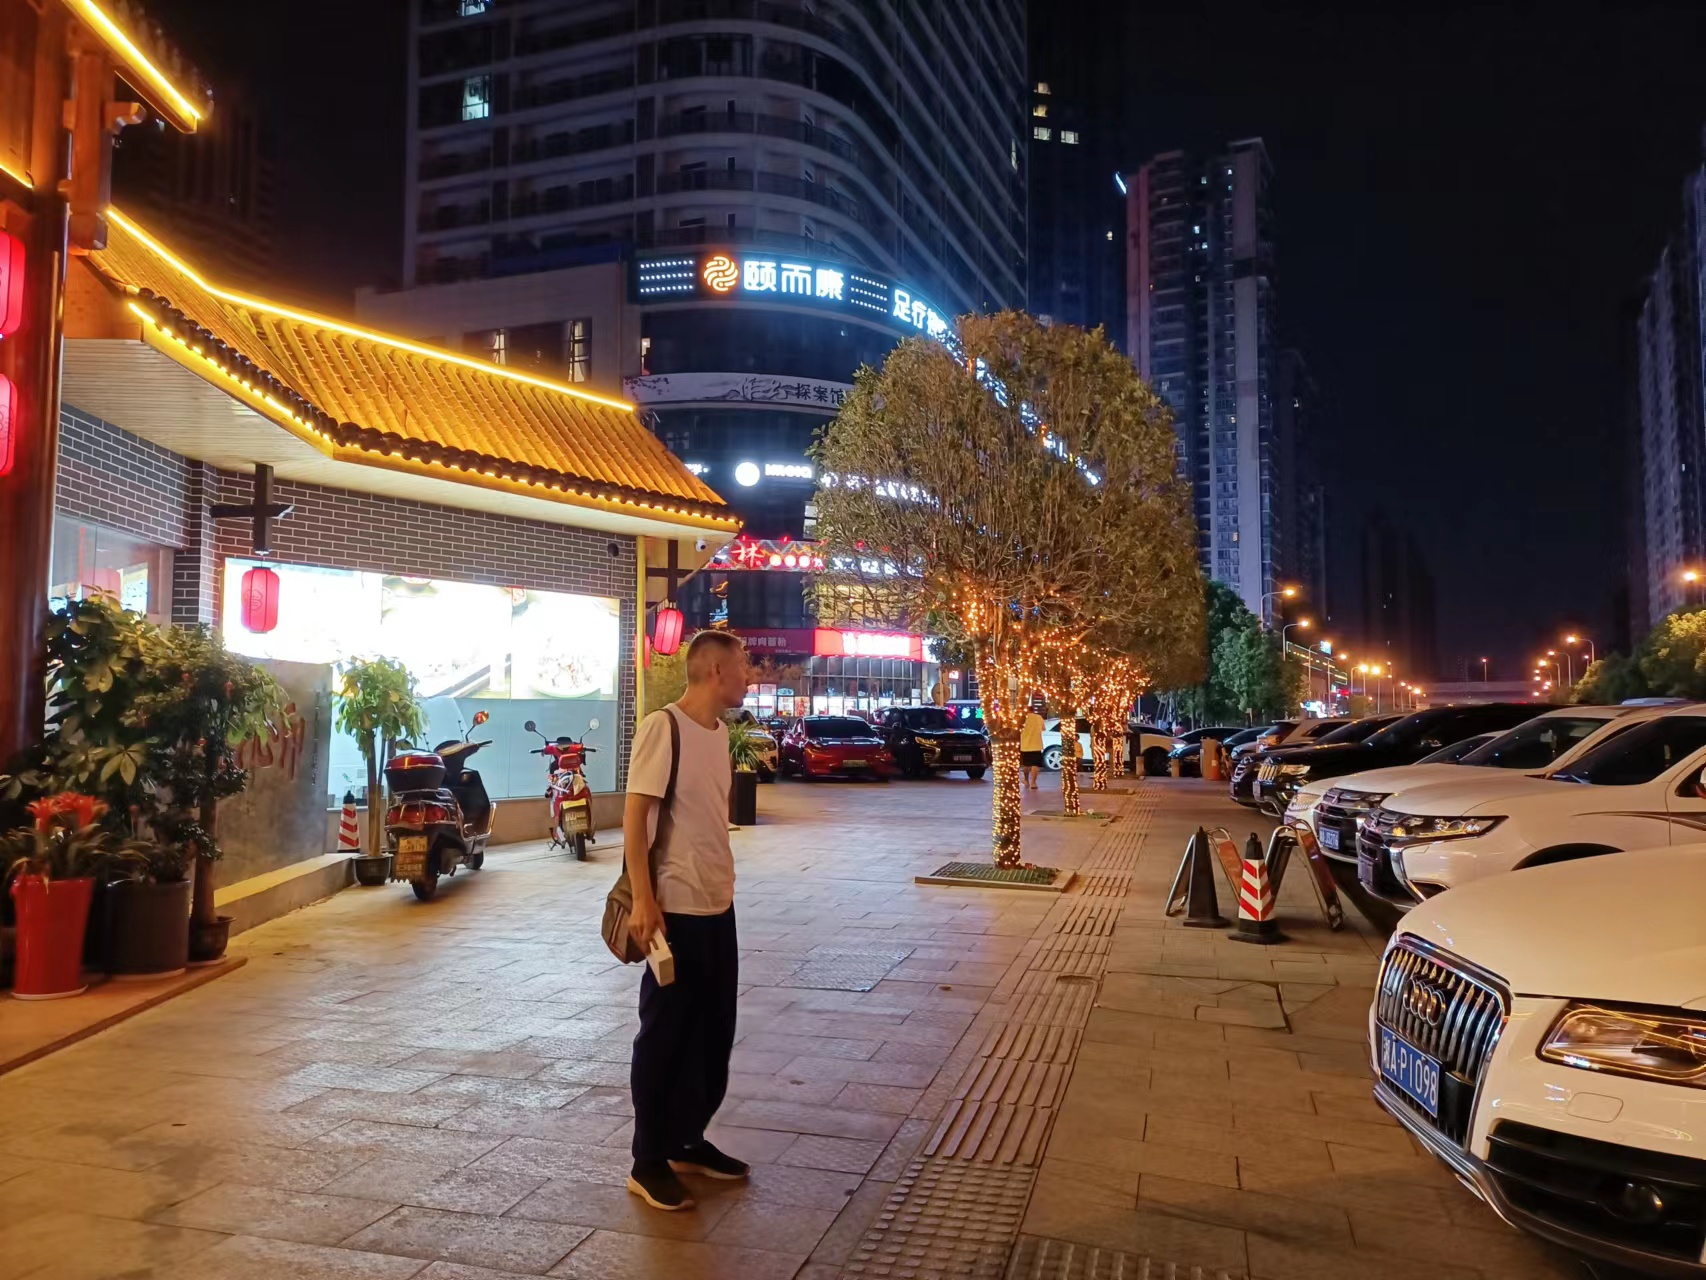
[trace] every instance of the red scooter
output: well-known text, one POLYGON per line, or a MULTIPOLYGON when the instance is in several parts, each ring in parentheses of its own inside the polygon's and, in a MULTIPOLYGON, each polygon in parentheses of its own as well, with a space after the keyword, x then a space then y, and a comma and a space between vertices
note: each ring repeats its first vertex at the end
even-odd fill
MULTIPOLYGON (((580 740, 567 735, 548 740, 538 729, 534 721, 528 720, 523 726, 525 731, 540 735, 544 745, 530 753, 544 755, 548 771, 548 786, 546 794, 550 805, 551 830, 550 847, 572 849, 577 860, 585 861, 587 843, 596 843, 596 833, 591 810, 592 794, 584 776, 585 754, 597 751, 580 740)), ((598 729, 600 722, 595 718, 589 722, 588 733, 598 729)))

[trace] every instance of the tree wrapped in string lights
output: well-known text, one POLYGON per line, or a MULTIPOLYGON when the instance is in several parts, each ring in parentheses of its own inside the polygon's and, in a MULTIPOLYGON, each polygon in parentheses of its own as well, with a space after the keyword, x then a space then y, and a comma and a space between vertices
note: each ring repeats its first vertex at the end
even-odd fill
POLYGON ((1070 712, 1060 718, 1062 812, 1067 816, 1081 816, 1082 808, 1079 791, 1080 745, 1075 723, 1076 715, 1070 712))
POLYGON ((879 370, 861 369, 854 390, 813 448, 820 475, 817 534, 827 545, 827 570, 815 582, 819 618, 919 630, 931 619, 950 618, 972 656, 994 755, 993 859, 1002 867, 1021 863, 1019 735, 1032 690, 1049 687, 1061 658, 1103 628, 1127 634, 1155 601, 1201 594, 1187 493, 1175 475, 1173 433, 1164 404, 1102 336, 1012 313, 962 318, 954 346, 923 338, 902 341, 879 370), (1188 591, 1165 580, 1183 576, 1188 591))

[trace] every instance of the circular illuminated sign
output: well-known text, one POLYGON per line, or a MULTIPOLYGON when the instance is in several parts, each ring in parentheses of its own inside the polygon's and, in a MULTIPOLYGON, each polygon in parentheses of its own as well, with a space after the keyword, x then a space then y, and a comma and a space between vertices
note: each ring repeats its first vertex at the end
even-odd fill
POLYGON ((745 461, 738 464, 734 471, 735 480, 741 485, 748 487, 756 485, 762 476, 757 464, 750 461, 745 461))
POLYGON ((736 264, 726 255, 719 254, 709 259, 703 267, 702 276, 706 285, 717 293, 726 293, 733 289, 739 280, 740 274, 736 264))

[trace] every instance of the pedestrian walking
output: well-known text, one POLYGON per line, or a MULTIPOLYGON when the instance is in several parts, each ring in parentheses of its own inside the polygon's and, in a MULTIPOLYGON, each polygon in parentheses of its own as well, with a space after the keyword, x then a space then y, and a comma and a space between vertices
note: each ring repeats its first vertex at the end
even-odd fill
POLYGON ((702 631, 693 638, 686 655, 687 689, 676 703, 645 717, 636 734, 631 754, 624 821, 625 858, 633 897, 629 929, 642 950, 661 932, 673 956, 674 982, 660 986, 649 964, 642 978, 639 1000, 640 1028, 634 1042, 630 1081, 634 1110, 633 1165, 626 1188, 657 1210, 682 1210, 695 1203, 677 1173, 696 1173, 719 1179, 745 1179, 749 1166, 715 1148, 704 1131, 724 1099, 736 1024, 738 953, 733 902, 735 871, 728 835, 728 799, 731 775, 725 712, 742 704, 748 686, 748 662, 741 640, 723 631, 702 631))
POLYGON ((1022 726, 1020 740, 1020 760, 1024 785, 1033 790, 1037 789, 1040 772, 1044 764, 1043 749, 1044 720, 1034 707, 1027 714, 1022 726))

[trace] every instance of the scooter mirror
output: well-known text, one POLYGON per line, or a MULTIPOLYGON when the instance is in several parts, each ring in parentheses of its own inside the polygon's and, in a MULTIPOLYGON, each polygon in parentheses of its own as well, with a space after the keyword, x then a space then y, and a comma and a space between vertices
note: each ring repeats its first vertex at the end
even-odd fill
POLYGON ((600 728, 600 721, 596 718, 592 718, 588 724, 588 732, 595 731, 600 728))
POLYGON ((488 722, 490 718, 489 712, 482 710, 473 715, 473 727, 478 727, 488 722))
POLYGON ((536 722, 530 719, 524 722, 523 728, 525 732, 532 733, 537 733, 536 722))

